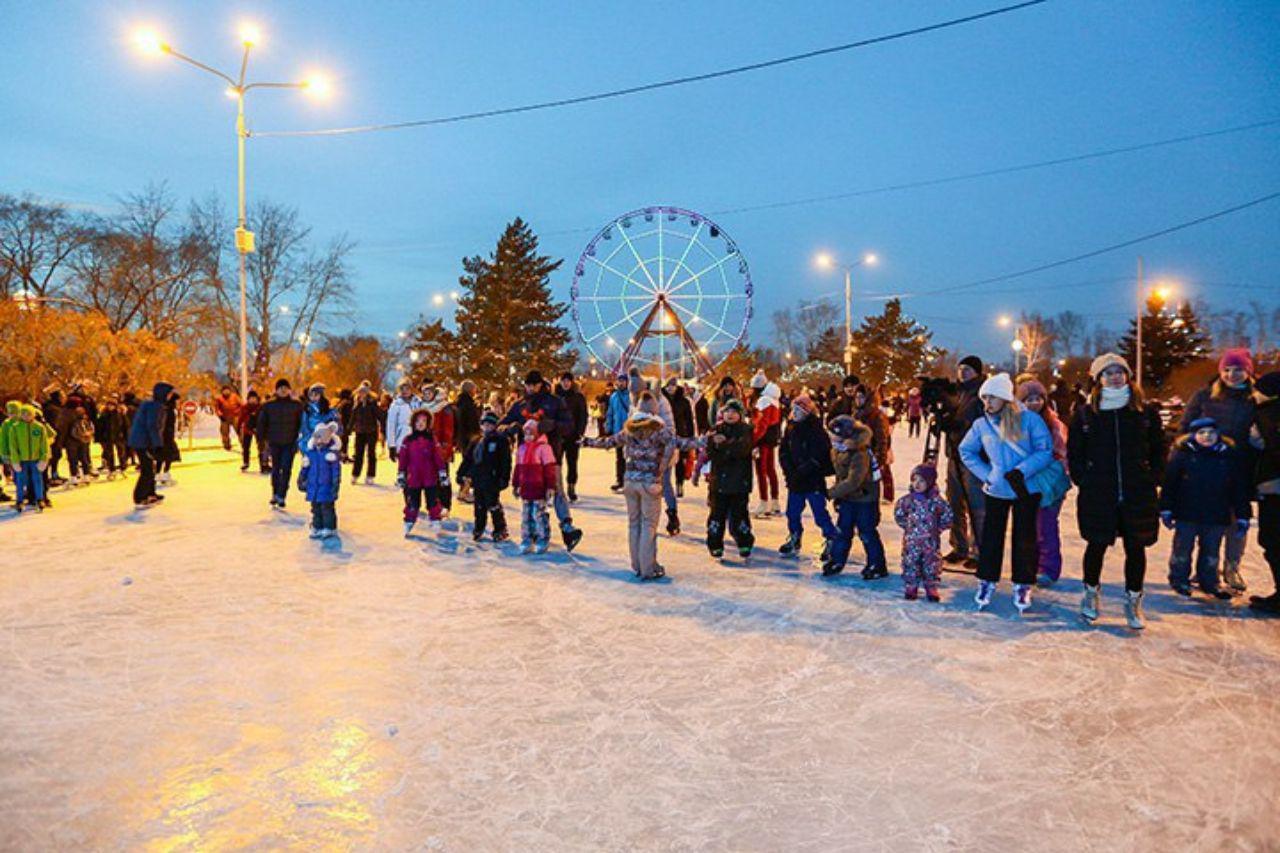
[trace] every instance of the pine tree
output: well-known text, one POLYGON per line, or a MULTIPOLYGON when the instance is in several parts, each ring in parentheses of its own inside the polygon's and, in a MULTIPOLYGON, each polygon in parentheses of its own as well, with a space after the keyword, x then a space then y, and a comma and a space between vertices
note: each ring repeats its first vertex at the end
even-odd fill
POLYGON ((405 374, 413 383, 416 389, 426 380, 454 384, 452 380, 463 378, 465 368, 457 336, 445 327, 440 319, 429 322, 421 320, 411 332, 406 344, 409 371, 405 374))
POLYGON ((569 331, 557 323, 567 311, 567 305, 552 301, 548 278, 563 262, 538 254, 538 238, 520 217, 508 225, 490 257, 474 256, 463 260, 464 273, 458 281, 465 292, 458 299, 456 345, 468 376, 487 388, 504 387, 519 382, 526 370, 539 369, 548 377, 572 367, 577 359, 577 352, 566 348, 571 338, 569 331))
POLYGON ((933 333, 910 317, 903 314, 900 299, 887 300, 881 314, 865 317, 862 323, 853 333, 853 373, 861 378, 864 383, 873 388, 883 385, 902 386, 909 384, 916 376, 924 373, 940 351, 930 344, 933 333))
MULTIPOLYGON (((1143 346, 1142 370, 1144 387, 1160 389, 1175 369, 1206 356, 1210 348, 1210 338, 1200 325, 1200 321, 1190 303, 1184 302, 1176 312, 1164 310, 1163 302, 1149 298, 1142 320, 1143 346)), ((1137 319, 1129 321, 1129 330, 1119 343, 1120 352, 1132 366, 1136 364, 1136 335, 1137 319)))

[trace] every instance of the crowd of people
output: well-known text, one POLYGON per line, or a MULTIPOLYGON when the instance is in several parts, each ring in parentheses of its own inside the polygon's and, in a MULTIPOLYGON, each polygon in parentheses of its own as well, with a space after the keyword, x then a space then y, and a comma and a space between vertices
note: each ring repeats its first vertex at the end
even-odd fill
MULTIPOLYGON (((1035 586, 1051 586, 1063 576, 1060 510, 1074 488, 1083 553, 1081 617, 1091 622, 1101 615, 1101 575, 1106 553, 1119 540, 1124 554, 1124 613, 1130 628, 1142 629, 1146 553, 1163 526, 1175 531, 1168 580, 1175 593, 1227 599, 1246 591, 1239 567, 1257 502, 1259 539, 1274 576, 1280 581, 1280 372, 1256 378, 1248 351, 1230 349, 1221 359, 1217 379, 1190 400, 1171 446, 1157 408, 1145 400, 1125 359, 1109 352, 1093 360, 1089 390, 1046 386, 1034 376, 986 375, 981 359, 966 357, 942 396, 926 405, 920 386, 887 397, 850 375, 839 388, 784 390, 760 371, 744 387, 728 376, 704 392, 675 378, 647 380, 634 368, 613 378, 613 388, 589 403, 571 372, 550 380, 530 370, 519 392, 479 401, 475 384, 463 381, 453 399, 434 382, 400 382, 393 396, 366 382, 331 401, 323 384, 312 384, 299 396, 282 377, 265 403, 253 389, 243 399, 227 386, 212 400, 224 449, 240 452, 242 470, 270 474, 272 509, 284 510, 291 485, 311 504, 313 539, 336 537, 344 465, 353 485, 374 483, 383 446, 402 494, 405 537, 412 537, 424 511, 431 526, 453 513, 455 500, 473 505, 473 538, 511 539, 501 496, 509 487, 520 504, 520 553, 545 553, 551 546, 553 514, 565 549, 572 552, 584 535, 573 519, 582 446, 615 452, 614 485, 626 504, 631 568, 642 581, 664 577, 657 546, 664 509, 668 535, 679 535, 686 485, 706 484, 706 546, 711 557, 724 560, 726 536, 746 560, 757 545, 752 519, 786 515, 785 557, 802 554, 807 513, 821 536, 818 559, 825 577, 843 573, 856 538, 866 553, 861 577, 874 582, 890 574, 880 530, 882 502, 901 531, 903 595, 938 602, 943 565, 976 573, 975 607, 991 606, 1008 549, 1014 607, 1027 609, 1035 586), (947 475, 940 485, 936 459, 928 458, 912 470, 905 494, 897 496, 892 474, 894 425, 904 419, 911 437, 926 429, 941 437, 947 475)), ((146 400, 129 393, 98 403, 81 386, 48 393, 41 406, 11 400, 0 433, 0 461, 16 489, 15 509, 47 509, 51 486, 77 487, 104 473, 109 480, 135 466, 134 505, 152 508, 175 460, 180 395, 161 381, 146 400), (95 468, 88 448, 101 446, 101 468, 95 468)), ((1253 596, 1255 610, 1280 614, 1280 595, 1253 596)))

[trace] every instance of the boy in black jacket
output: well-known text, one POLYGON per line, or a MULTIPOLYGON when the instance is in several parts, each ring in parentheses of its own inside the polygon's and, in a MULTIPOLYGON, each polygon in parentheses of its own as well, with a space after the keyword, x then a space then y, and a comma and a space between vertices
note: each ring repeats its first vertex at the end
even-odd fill
POLYGON ((489 517, 493 522, 493 542, 502 542, 509 538, 504 512, 500 502, 500 494, 509 484, 511 473, 511 450, 509 440, 495 429, 499 418, 492 412, 486 412, 480 419, 481 434, 473 439, 463 455, 457 474, 460 486, 465 480, 470 484, 473 496, 474 520, 473 539, 478 542, 482 539, 489 517))
POLYGON ((1199 549, 1195 562, 1196 580, 1202 591, 1219 599, 1229 599, 1233 593, 1221 585, 1219 579, 1219 560, 1224 535, 1246 536, 1251 515, 1248 486, 1241 474, 1242 469, 1236 457, 1238 450, 1220 434, 1215 419, 1204 417, 1189 424, 1189 433, 1176 444, 1166 467, 1160 502, 1162 524, 1175 531, 1169 566, 1169 583, 1181 595, 1190 596, 1192 553, 1198 543, 1199 549))
POLYGON ((831 453, 831 443, 811 398, 802 393, 792 401, 786 431, 781 441, 779 459, 788 491, 786 510, 789 536, 779 551, 784 556, 800 554, 803 532, 803 513, 807 504, 826 541, 822 553, 822 561, 826 561, 837 531, 828 510, 826 477, 834 475, 831 453))
POLYGON ((744 407, 740 401, 733 399, 724 404, 721 410, 723 421, 712 428, 707 437, 706 450, 711 466, 708 484, 710 511, 707 527, 707 546, 712 556, 718 559, 723 556, 726 525, 744 559, 750 556, 755 542, 748 508, 753 479, 752 429, 744 420, 744 407))

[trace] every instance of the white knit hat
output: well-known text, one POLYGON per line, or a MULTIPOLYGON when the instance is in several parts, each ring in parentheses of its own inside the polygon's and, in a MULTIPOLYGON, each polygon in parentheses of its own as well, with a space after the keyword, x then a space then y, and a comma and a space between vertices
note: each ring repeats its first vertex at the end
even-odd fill
POLYGON ((1101 374, 1106 369, 1113 366, 1118 366, 1122 368, 1132 377, 1133 372, 1125 359, 1120 355, 1113 353, 1106 353, 1099 356, 1092 361, 1090 368, 1090 376, 1096 380, 1101 374))
POLYGON ((1003 372, 993 375, 984 381, 979 390, 979 397, 992 397, 1010 402, 1015 401, 1015 392, 1012 380, 1008 374, 1003 372))

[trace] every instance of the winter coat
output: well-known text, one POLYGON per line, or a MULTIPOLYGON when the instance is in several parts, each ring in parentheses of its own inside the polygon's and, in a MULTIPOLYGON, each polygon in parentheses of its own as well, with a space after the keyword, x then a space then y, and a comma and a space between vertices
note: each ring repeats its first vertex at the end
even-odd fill
POLYGON ((983 415, 983 405, 977 393, 985 379, 981 375, 967 382, 958 383, 955 393, 950 398, 939 419, 940 426, 946 437, 946 451, 949 458, 960 463, 959 448, 974 422, 983 415))
POLYGON ((587 446, 605 448, 623 447, 625 463, 624 481, 648 486, 661 482, 663 470, 669 466, 673 451, 697 449, 697 440, 680 438, 657 416, 630 417, 623 430, 607 437, 587 440, 587 446))
POLYGON ((933 487, 929 492, 921 494, 911 490, 896 502, 894 509, 894 520, 903 530, 903 552, 938 554, 940 547, 941 533, 952 526, 954 517, 949 505, 933 487))
POLYGON ((500 492, 509 486, 511 474, 512 458, 510 440, 495 431, 486 436, 482 434, 474 437, 465 452, 456 474, 460 481, 464 479, 470 480, 475 493, 500 492))
POLYGON ((413 413, 423 407, 422 401, 415 396, 406 399, 398 395, 392 401, 386 413, 385 439, 388 449, 397 449, 408 435, 412 432, 411 422, 413 413))
POLYGON ((621 431, 624 427, 630 412, 631 397, 628 391, 615 389, 610 396, 605 418, 605 433, 611 435, 621 431))
POLYGON ((799 421, 789 420, 779 449, 779 460, 788 491, 800 493, 827 492, 826 478, 835 474, 832 460, 830 439, 817 415, 811 414, 799 421))
POLYGON ((381 418, 381 412, 376 399, 367 396, 353 404, 350 420, 350 430, 351 434, 370 435, 377 435, 379 431, 381 418))
POLYGON ((424 403, 424 407, 432 416, 431 428, 437 442, 440 447, 442 455, 446 462, 452 459, 455 451, 455 411, 452 405, 442 397, 438 397, 434 402, 424 403))
POLYGON ((95 430, 95 438, 100 445, 107 446, 116 446, 126 443, 129 423, 123 410, 118 406, 114 408, 101 410, 95 430))
POLYGON ((1053 461, 1053 441, 1047 425, 1039 415, 1028 410, 1019 412, 1022 436, 1014 443, 1002 438, 999 429, 999 416, 984 415, 974 422, 959 448, 960 458, 970 473, 983 482, 983 493, 1003 500, 1015 500, 1018 496, 1004 475, 1016 470, 1028 481, 1053 461))
POLYGON ((874 476, 874 456, 871 450, 872 430, 864 424, 856 423, 853 438, 843 442, 833 442, 831 453, 835 479, 829 495, 833 500, 861 503, 878 501, 879 488, 874 476))
POLYGON ((887 466, 890 441, 891 426, 880 407, 877 395, 871 395, 862 407, 856 409, 853 416, 858 421, 868 426, 872 430, 871 448, 882 468, 887 466))
POLYGON ((178 400, 172 396, 164 404, 165 417, 162 427, 162 447, 157 458, 161 461, 166 461, 171 463, 180 461, 181 457, 180 450, 177 442, 178 412, 178 400))
POLYGON ((87 415, 82 418, 78 417, 73 422, 71 428, 71 438, 76 442, 86 445, 91 444, 94 440, 96 431, 92 420, 90 420, 87 415))
POLYGON ((588 409, 585 396, 580 392, 575 384, 567 392, 557 384, 555 392, 569 416, 569 428, 567 434, 561 436, 563 441, 576 444, 585 434, 588 422, 588 409))
POLYGON ((238 422, 242 405, 241 397, 233 391, 230 396, 225 398, 220 394, 214 398, 213 404, 214 412, 220 420, 234 424, 238 422))
MULTIPOLYGON (((36 462, 49 460, 51 451, 50 428, 36 420, 28 422, 22 419, 14 420, 5 421, 5 428, 0 434, 0 456, 12 465, 17 465, 24 462, 36 462)), ((35 407, 29 407, 33 412, 35 407)))
POLYGON ((1271 494, 1280 494, 1280 399, 1275 399, 1258 405, 1255 411, 1255 429, 1261 442, 1261 450, 1257 452, 1257 460, 1252 482, 1259 487, 1259 491, 1271 494))
POLYGON ((341 460, 341 439, 335 434, 321 445, 316 444, 313 437, 306 442, 301 459, 302 468, 298 477, 300 490, 305 491, 307 501, 311 503, 330 503, 338 500, 342 475, 341 460))
POLYGON ((709 491, 720 494, 730 495, 751 494, 753 484, 752 439, 751 426, 742 420, 736 423, 721 423, 711 428, 706 443, 706 452, 711 466, 708 481, 709 491), (709 438, 717 434, 725 435, 728 440, 719 445, 709 438))
POLYGON ((546 435, 540 433, 533 441, 525 441, 517 450, 517 459, 512 482, 515 494, 523 500, 536 501, 545 500, 549 494, 557 489, 558 471, 554 453, 546 435))
POLYGON ((778 401, 780 395, 776 385, 770 383, 756 403, 754 417, 752 423, 752 436, 753 446, 764 446, 777 447, 780 441, 781 425, 781 412, 778 401))
POLYGON ((398 470, 405 475, 405 487, 410 488, 431 488, 440 486, 441 475, 446 469, 446 460, 432 432, 428 430, 411 432, 401 443, 398 452, 398 470))
POLYGON ((1175 520, 1208 525, 1226 525, 1237 519, 1251 519, 1251 485, 1242 474, 1238 451, 1229 438, 1220 438, 1216 444, 1207 448, 1200 446, 1191 434, 1178 439, 1166 465, 1160 497, 1160 510, 1172 512, 1175 520))
POLYGON ((469 448, 473 440, 481 434, 480 423, 481 412, 475 401, 469 393, 460 392, 454 404, 455 414, 455 439, 459 447, 469 448))
POLYGON ((339 426, 339 434, 341 430, 341 423, 337 411, 331 408, 329 402, 326 398, 322 397, 319 401, 306 403, 302 414, 297 442, 300 452, 305 450, 317 426, 324 423, 333 423, 339 426))
POLYGON ((511 407, 499 424, 506 425, 515 425, 518 429, 528 420, 535 420, 539 426, 539 434, 545 436, 554 454, 558 457, 562 443, 562 438, 572 430, 572 417, 567 408, 562 405, 559 397, 545 391, 539 391, 525 397, 511 407))
POLYGON ((709 431, 711 423, 710 418, 710 403, 707 395, 703 394, 698 399, 694 406, 694 416, 696 432, 698 435, 702 435, 709 431))
POLYGON ((262 408, 261 400, 255 399, 246 400, 241 408, 239 417, 236 424, 237 433, 242 437, 246 437, 256 430, 259 416, 262 408))
POLYGON ((256 426, 256 435, 258 439, 272 445, 281 445, 294 443, 299 435, 304 406, 301 402, 289 397, 273 397, 261 406, 256 426))
POLYGON ((695 427, 693 409, 682 387, 677 386, 674 392, 669 392, 664 388, 661 393, 671 407, 675 435, 686 438, 695 436, 695 427))
POLYGON ((1154 406, 1144 406, 1138 401, 1136 397, 1122 408, 1103 411, 1091 402, 1078 406, 1069 430, 1068 443, 1068 466, 1071 479, 1078 486, 1077 513, 1080 535, 1089 543, 1111 545, 1120 534, 1121 518, 1127 534, 1145 547, 1154 544, 1158 537, 1158 507, 1156 487, 1162 476, 1165 455, 1163 431, 1159 415, 1154 406))
POLYGON ((158 449, 164 446, 164 434, 167 411, 165 405, 168 395, 173 391, 173 386, 165 382, 157 382, 153 388, 152 398, 140 403, 130 428, 128 442, 129 447, 133 449, 158 449))
POLYGON ((908 392, 906 412, 909 420, 917 420, 921 418, 923 413, 921 392, 917 388, 913 388, 908 392))
POLYGON ((1215 420, 1220 435, 1232 441, 1236 451, 1234 458, 1242 475, 1248 478, 1256 464, 1256 454, 1249 442, 1250 429, 1253 423, 1257 405, 1253 392, 1253 384, 1250 380, 1241 388, 1230 388, 1218 378, 1211 385, 1196 392, 1186 406, 1180 423, 1179 432, 1185 433, 1190 431, 1190 424, 1201 417, 1210 417, 1215 420))

